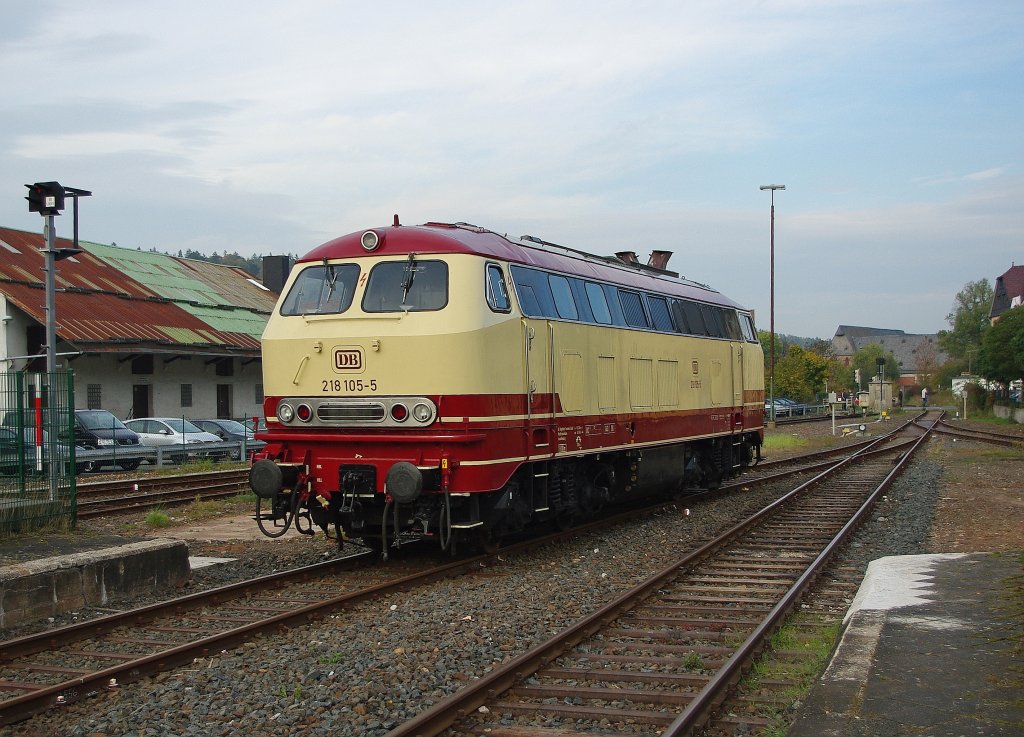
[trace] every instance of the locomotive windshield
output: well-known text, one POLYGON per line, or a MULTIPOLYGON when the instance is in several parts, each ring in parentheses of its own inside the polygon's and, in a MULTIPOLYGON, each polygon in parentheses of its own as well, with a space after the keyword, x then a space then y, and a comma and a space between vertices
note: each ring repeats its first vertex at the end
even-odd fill
POLYGON ((363 312, 429 311, 442 309, 448 303, 448 265, 442 260, 416 260, 413 254, 407 260, 382 262, 374 266, 370 273, 362 303, 363 312))
POLYGON ((344 313, 350 306, 360 270, 357 264, 325 264, 306 268, 299 274, 282 304, 280 311, 282 315, 332 314, 344 313))

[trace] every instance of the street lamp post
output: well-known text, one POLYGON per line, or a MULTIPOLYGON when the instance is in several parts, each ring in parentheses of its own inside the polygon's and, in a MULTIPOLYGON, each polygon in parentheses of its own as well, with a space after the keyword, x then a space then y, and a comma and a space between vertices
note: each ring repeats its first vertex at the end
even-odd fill
POLYGON ((771 194, 770 246, 770 369, 769 392, 770 403, 769 426, 774 428, 776 419, 774 396, 775 334, 774 323, 774 304, 775 300, 774 279, 774 222, 775 218, 774 195, 775 190, 785 190, 785 185, 778 184, 760 185, 762 191, 768 190, 771 194))

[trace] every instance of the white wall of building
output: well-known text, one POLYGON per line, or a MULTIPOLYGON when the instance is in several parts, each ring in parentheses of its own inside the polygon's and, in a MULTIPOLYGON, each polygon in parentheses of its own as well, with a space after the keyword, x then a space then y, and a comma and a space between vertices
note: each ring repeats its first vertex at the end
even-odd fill
POLYGON ((215 364, 205 357, 165 357, 158 354, 153 359, 153 374, 133 374, 132 360, 119 360, 118 355, 90 355, 77 358, 69 363, 74 372, 75 406, 80 409, 88 408, 90 386, 99 386, 100 406, 122 419, 141 416, 133 406, 136 386, 147 386, 151 404, 149 416, 166 416, 196 419, 217 417, 217 386, 222 385, 229 387, 230 405, 227 416, 234 418, 262 416, 262 383, 261 362, 257 360, 242 366, 242 358, 233 358, 234 376, 217 376, 215 364), (191 406, 182 406, 182 384, 191 386, 191 406))

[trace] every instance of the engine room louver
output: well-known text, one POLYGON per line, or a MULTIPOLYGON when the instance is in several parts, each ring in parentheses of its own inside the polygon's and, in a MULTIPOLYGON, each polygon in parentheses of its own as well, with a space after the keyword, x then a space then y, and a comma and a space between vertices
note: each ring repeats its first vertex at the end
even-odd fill
POLYGON ((342 404, 325 402, 319 405, 316 411, 317 419, 326 422, 380 422, 385 419, 386 413, 384 405, 378 402, 358 403, 348 403, 342 404))

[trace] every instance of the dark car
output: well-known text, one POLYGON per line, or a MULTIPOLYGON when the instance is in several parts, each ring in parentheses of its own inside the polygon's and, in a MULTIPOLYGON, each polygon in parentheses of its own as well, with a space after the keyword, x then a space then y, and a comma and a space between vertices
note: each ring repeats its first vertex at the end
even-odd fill
MULTIPOLYGON (((77 446, 85 448, 112 449, 116 446, 136 447, 140 445, 140 436, 125 426, 123 422, 107 410, 95 409, 76 410, 74 414, 74 441, 77 446)), ((118 463, 121 467, 130 471, 138 467, 141 459, 127 459, 118 463)))
POLYGON ((35 427, 16 428, 4 426, 0 426, 0 474, 17 474, 21 468, 28 475, 46 468, 51 453, 55 451, 60 458, 70 461, 71 454, 70 447, 65 443, 59 442, 52 444, 50 434, 43 430, 42 443, 38 444, 35 427), (37 469, 37 459, 41 456, 42 469, 37 469))
MULTIPOLYGON (((264 441, 256 440, 252 431, 247 425, 231 419, 200 419, 191 421, 205 431, 218 436, 224 442, 245 442, 246 453, 261 449, 266 445, 264 441)), ((240 454, 233 453, 232 457, 237 460, 240 454)))

